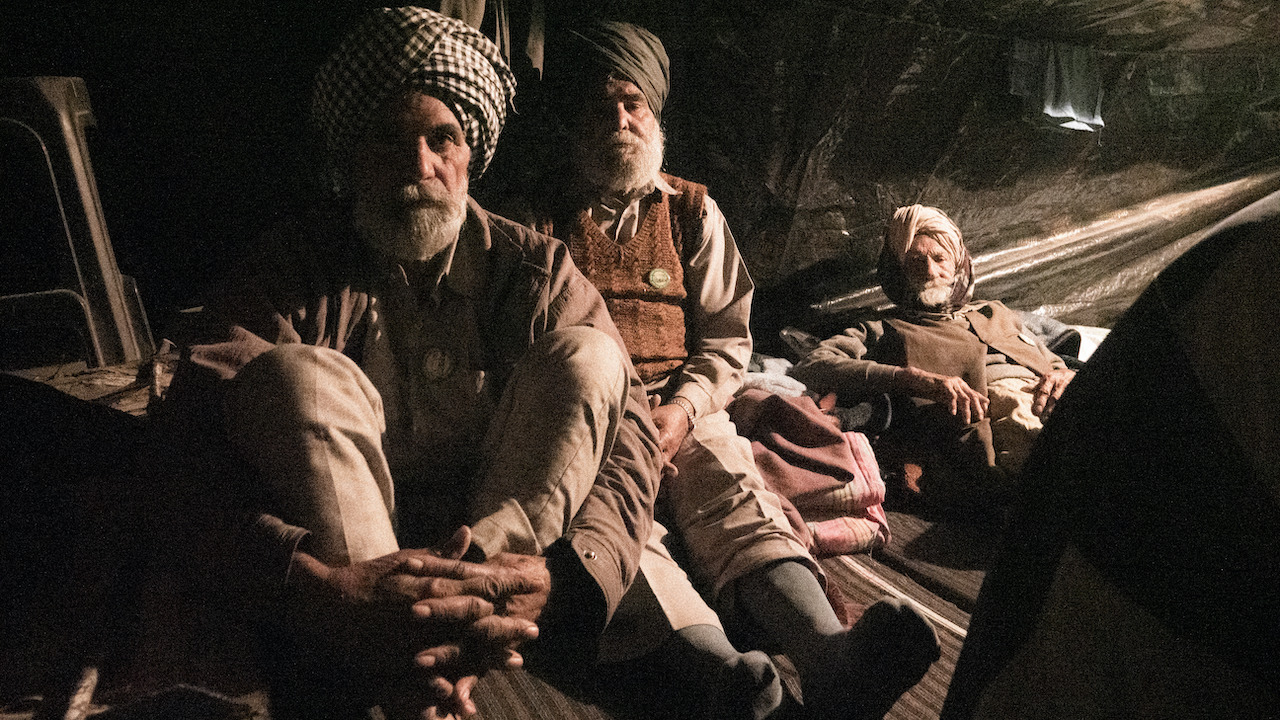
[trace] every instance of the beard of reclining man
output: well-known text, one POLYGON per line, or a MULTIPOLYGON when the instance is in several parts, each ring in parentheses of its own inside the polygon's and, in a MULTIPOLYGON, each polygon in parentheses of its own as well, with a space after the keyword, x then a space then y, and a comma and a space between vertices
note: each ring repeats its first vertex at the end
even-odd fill
POLYGON ((933 310, 940 309, 949 303, 953 291, 954 281, 950 280, 935 279, 929 281, 919 288, 916 294, 917 301, 922 308, 933 310))
POLYGON ((956 271, 956 260, 953 253, 934 235, 928 232, 918 232, 908 247, 903 258, 903 269, 914 300, 923 309, 937 311, 945 309, 950 303, 957 278, 956 271))

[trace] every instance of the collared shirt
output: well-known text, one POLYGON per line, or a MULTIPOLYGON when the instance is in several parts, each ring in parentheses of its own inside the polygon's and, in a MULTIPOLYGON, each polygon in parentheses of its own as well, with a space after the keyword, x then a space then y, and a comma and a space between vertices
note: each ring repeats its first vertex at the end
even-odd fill
POLYGON ((433 274, 416 274, 390 262, 380 278, 380 292, 370 297, 370 332, 361 365, 382 396, 387 427, 384 449, 394 476, 401 482, 416 476, 463 477, 479 464, 481 445, 498 399, 486 367, 477 306, 484 296, 488 238, 475 223, 465 224, 458 240, 436 266, 433 274))
POLYGON ((655 189, 669 195, 679 195, 679 191, 674 188, 663 177, 659 176, 641 191, 628 198, 596 200, 587 209, 588 215, 596 222, 604 234, 620 244, 628 242, 637 234, 641 220, 656 199, 655 189))

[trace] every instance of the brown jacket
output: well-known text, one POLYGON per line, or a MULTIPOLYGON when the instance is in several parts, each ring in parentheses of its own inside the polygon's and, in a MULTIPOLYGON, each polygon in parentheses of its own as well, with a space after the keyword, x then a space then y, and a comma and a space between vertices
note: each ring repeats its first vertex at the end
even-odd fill
POLYGON ((822 342, 794 367, 791 374, 819 393, 841 392, 852 396, 890 392, 893 368, 908 365, 931 371, 961 376, 974 388, 984 392, 987 381, 1020 373, 1027 377, 1041 376, 1049 370, 1065 367, 1065 362, 1049 350, 1042 341, 1023 327, 1016 313, 997 301, 981 301, 968 306, 951 318, 889 314, 882 319, 864 321, 822 342), (945 344, 945 351, 934 347, 945 344))
MULTIPOLYGON (((205 313, 211 318, 188 345, 160 417, 160 443, 180 446, 163 472, 178 473, 187 492, 176 492, 172 509, 184 516, 185 540, 195 543, 205 581, 240 596, 236 603, 253 607, 270 601, 284 586, 294 547, 306 532, 263 512, 252 483, 237 480, 235 473, 244 471, 224 445, 219 416, 221 385, 252 359, 279 343, 300 342, 336 349, 360 363, 371 295, 377 291, 377 275, 346 220, 318 213, 282 229, 239 282, 225 289, 224 297, 205 313), (197 497, 217 491, 228 507, 213 511, 197 497)), ((576 270, 563 243, 486 212, 471 200, 463 232, 482 232, 489 247, 481 325, 484 330, 487 370, 502 388, 516 362, 541 335, 558 328, 583 325, 600 329, 621 342, 598 291, 576 270)), ((619 436, 565 538, 585 567, 604 598, 603 617, 609 618, 637 571, 640 552, 649 533, 660 468, 659 454, 642 384, 632 369, 630 398, 619 436)))

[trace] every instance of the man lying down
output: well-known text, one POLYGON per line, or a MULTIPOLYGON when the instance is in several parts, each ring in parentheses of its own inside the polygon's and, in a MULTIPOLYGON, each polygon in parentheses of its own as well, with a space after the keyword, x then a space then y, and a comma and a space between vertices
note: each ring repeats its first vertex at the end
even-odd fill
POLYGON ((972 263, 958 226, 940 209, 919 205, 897 208, 888 224, 877 270, 882 289, 895 306, 879 317, 859 323, 820 343, 790 370, 791 375, 819 394, 839 393, 842 405, 884 393, 904 400, 893 404, 895 417, 876 453, 888 472, 906 471, 908 481, 939 503, 952 506, 997 499, 1025 459, 1033 442, 1075 372, 1023 323, 1018 314, 998 301, 974 301, 972 263))

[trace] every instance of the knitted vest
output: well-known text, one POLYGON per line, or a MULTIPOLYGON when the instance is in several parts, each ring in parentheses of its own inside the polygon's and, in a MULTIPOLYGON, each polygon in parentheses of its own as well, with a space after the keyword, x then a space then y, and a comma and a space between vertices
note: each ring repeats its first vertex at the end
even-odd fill
POLYGON ((684 284, 685 238, 690 238, 690 245, 696 246, 702 235, 702 207, 706 191, 704 186, 663 174, 664 179, 682 194, 672 196, 659 192, 659 200, 651 205, 641 220, 636 236, 621 245, 608 238, 583 209, 561 231, 576 265, 601 293, 641 378, 647 383, 683 365, 688 356, 684 302, 688 294, 684 284))

